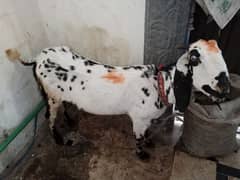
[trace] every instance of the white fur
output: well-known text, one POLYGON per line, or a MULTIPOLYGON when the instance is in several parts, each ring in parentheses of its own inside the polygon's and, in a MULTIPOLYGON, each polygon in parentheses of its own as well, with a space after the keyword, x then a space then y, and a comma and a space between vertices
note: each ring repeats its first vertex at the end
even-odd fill
POLYGON ((195 67, 193 67, 193 83, 194 87, 202 92, 206 95, 209 96, 210 94, 204 91, 202 88, 203 85, 207 84, 214 90, 219 91, 218 87, 217 86, 217 80, 214 78, 218 76, 220 72, 225 72, 228 77, 229 77, 229 75, 228 70, 223 58, 221 50, 218 47, 216 41, 215 44, 217 50, 218 48, 218 52, 213 52, 209 51, 207 46, 206 45, 206 41, 201 40, 197 42, 192 44, 191 45, 189 50, 196 49, 198 50, 201 56, 200 55, 201 64, 195 67))
MULTIPOLYGON (((156 77, 153 70, 156 66, 142 65, 137 67, 141 68, 136 70, 136 66, 130 66, 131 68, 126 70, 122 67, 107 68, 102 64, 92 65, 85 65, 86 61, 83 57, 76 58, 76 55, 67 47, 56 47, 49 49, 45 49, 33 60, 37 62, 35 71, 37 78, 48 97, 48 101, 50 110, 50 127, 53 128, 54 123, 56 116, 57 110, 63 101, 71 102, 81 109, 90 113, 102 115, 109 115, 128 114, 132 120, 133 126, 133 130, 137 138, 141 138, 151 123, 151 120, 159 118, 166 111, 166 106, 162 106, 161 98, 159 100, 159 92, 156 77), (58 66, 67 70, 67 80, 59 80, 56 74, 63 71, 55 71, 58 66), (106 78, 110 71, 112 71, 120 80, 106 78), (49 65, 47 58, 56 65, 51 68, 45 67, 45 64, 49 65), (143 88, 147 89, 147 94, 143 92, 143 88), (73 75, 77 78, 72 82, 73 75), (71 70, 71 66, 74 66, 74 70, 71 70), (87 73, 89 69, 92 73, 87 73)), ((190 46, 190 50, 180 57, 176 65, 169 72, 171 77, 166 80, 167 73, 163 72, 165 91, 169 90, 168 99, 171 104, 175 104, 175 97, 173 87, 173 82, 176 69, 181 72, 186 76, 189 70, 186 65, 189 61, 189 51, 196 48, 200 54, 201 64, 193 67, 193 86, 198 90, 208 95, 210 95, 201 88, 205 84, 209 85, 213 90, 217 90, 215 77, 221 72, 225 72, 228 76, 228 71, 220 50, 217 53, 209 51, 206 45, 206 41, 200 40, 190 46)))
POLYGON ((77 105, 78 108, 93 114, 106 115, 128 114, 131 118, 133 122, 133 129, 137 138, 144 134, 145 130, 149 127, 152 119, 156 119, 165 111, 165 107, 159 110, 154 105, 158 98, 158 91, 154 88, 154 84, 157 88, 157 82, 152 77, 148 78, 142 78, 141 76, 143 72, 148 70, 147 66, 142 66, 144 70, 139 70, 131 69, 125 70, 121 67, 116 67, 112 71, 123 76, 125 80, 121 83, 114 83, 110 80, 104 79, 103 76, 107 74, 107 69, 102 64, 90 66, 85 66, 84 61, 81 57, 76 60, 72 60, 73 53, 66 47, 55 47, 56 53, 45 49, 48 53, 41 53, 36 59, 37 64, 36 73, 44 89, 47 94, 50 107, 50 127, 53 127, 56 116, 56 111, 59 105, 61 105, 62 101, 67 101, 77 105), (55 74, 55 71, 47 72, 48 69, 44 67, 44 62, 46 63, 47 58, 65 68, 68 69, 68 78, 66 82, 58 80, 55 74), (143 87, 147 88, 150 94, 147 98, 142 89, 143 87), (77 77, 75 81, 71 83, 71 79, 74 75, 77 77), (70 70, 70 65, 73 65, 76 69, 72 71, 70 70), (60 85, 64 90, 63 92, 56 86, 60 85), (67 52, 62 52, 62 48, 66 49, 67 52), (91 73, 87 73, 87 69, 91 70, 91 73), (72 91, 68 90, 71 85, 72 91), (55 104, 51 103, 54 98, 55 104), (46 73, 47 77, 43 78, 46 73), (81 84, 82 80, 85 84, 81 84))

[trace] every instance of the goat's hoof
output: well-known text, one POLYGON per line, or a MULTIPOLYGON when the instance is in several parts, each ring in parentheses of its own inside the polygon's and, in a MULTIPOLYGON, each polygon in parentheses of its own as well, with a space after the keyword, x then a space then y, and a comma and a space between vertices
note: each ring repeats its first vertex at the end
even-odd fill
POLYGON ((150 158, 150 157, 149 153, 148 153, 144 151, 139 151, 141 152, 136 152, 136 156, 137 155, 139 159, 144 160, 149 160, 150 158))
POLYGON ((56 129, 54 126, 51 132, 51 133, 53 136, 56 144, 60 145, 64 145, 64 141, 62 136, 60 134, 56 129))
POLYGON ((78 144, 80 144, 84 142, 87 142, 87 139, 80 134, 80 133, 72 131, 73 132, 70 132, 64 136, 63 141, 64 141, 64 145, 70 146, 74 146, 78 144))

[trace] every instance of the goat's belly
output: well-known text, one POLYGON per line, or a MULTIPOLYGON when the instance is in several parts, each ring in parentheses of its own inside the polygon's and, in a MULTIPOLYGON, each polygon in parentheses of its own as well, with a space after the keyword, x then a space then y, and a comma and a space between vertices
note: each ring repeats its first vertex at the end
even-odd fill
POLYGON ((45 78, 40 76, 40 79, 49 97, 53 98, 59 101, 65 101, 70 102, 78 106, 78 108, 90 113, 94 114, 105 115, 113 115, 126 114, 133 104, 136 99, 136 94, 133 90, 132 85, 128 85, 127 81, 124 83, 114 83, 111 81, 107 81, 101 78, 95 77, 96 78, 91 78, 87 76, 76 76, 76 77, 72 74, 68 73, 68 77, 67 81, 58 80, 54 74, 50 74, 45 78))
POLYGON ((129 106, 129 102, 127 98, 126 93, 124 93, 124 89, 120 87, 116 88, 113 88, 107 87, 103 85, 96 85, 96 84, 91 86, 91 83, 84 85, 84 89, 83 87, 73 88, 72 92, 64 94, 64 99, 70 101, 78 106, 79 109, 83 109, 85 111, 93 114, 106 115, 112 115, 125 114, 127 111, 129 106))
POLYGON ((89 92, 85 92, 87 93, 82 93, 78 94, 78 96, 73 95, 71 99, 71 103, 72 102, 78 106, 78 108, 90 113, 94 114, 103 115, 115 115, 124 114, 127 112, 127 108, 128 104, 122 100, 125 98, 117 97, 116 95, 104 92, 94 92, 96 93, 89 92))

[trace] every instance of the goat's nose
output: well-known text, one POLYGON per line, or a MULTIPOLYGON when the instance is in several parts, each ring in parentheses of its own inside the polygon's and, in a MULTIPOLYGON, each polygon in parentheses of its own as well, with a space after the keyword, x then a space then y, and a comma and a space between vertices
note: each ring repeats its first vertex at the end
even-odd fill
POLYGON ((219 92, 220 93, 225 95, 230 93, 230 82, 228 77, 227 77, 225 72, 221 72, 215 79, 218 81, 217 84, 217 85, 219 92))

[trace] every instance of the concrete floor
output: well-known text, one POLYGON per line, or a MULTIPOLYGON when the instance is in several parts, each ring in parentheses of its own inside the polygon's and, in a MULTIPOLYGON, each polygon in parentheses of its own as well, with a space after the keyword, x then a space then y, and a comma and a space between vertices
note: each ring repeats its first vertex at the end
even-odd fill
MULTIPOLYGON (((202 176, 210 180, 216 178, 216 164, 211 161, 194 157, 182 152, 173 149, 181 134, 181 123, 175 123, 175 127, 171 133, 160 131, 159 135, 154 138, 155 148, 147 149, 151 156, 150 161, 140 161, 135 155, 135 141, 132 132, 132 127, 130 119, 126 116, 96 116, 81 112, 70 112, 79 118, 79 126, 78 133, 85 137, 85 139, 80 138, 79 143, 73 146, 65 146, 57 145, 52 137, 48 128, 47 121, 40 127, 34 146, 23 161, 18 166, 6 179, 13 180, 165 180, 169 179, 174 180, 182 179, 197 180, 202 180, 202 176)), ((240 152, 218 159, 222 163, 234 167, 239 168, 240 162, 240 152)))
POLYGON ((48 130, 47 124, 44 124, 39 132, 34 146, 28 156, 8 178, 12 180, 86 180, 166 180, 170 178, 174 155, 174 150, 171 142, 176 142, 176 138, 173 138, 172 135, 165 136, 165 139, 157 137, 155 139, 156 147, 148 150, 151 154, 151 159, 148 161, 140 161, 135 155, 134 147, 135 141, 132 132, 132 128, 130 120, 127 116, 96 116, 84 113, 80 114, 81 118, 79 132, 88 140, 73 146, 64 146, 56 145, 48 130), (166 142, 171 143, 167 145, 166 142))

